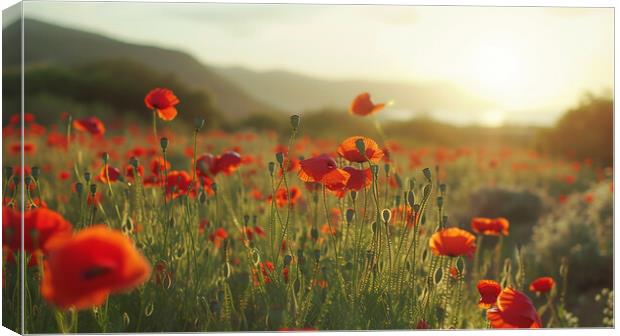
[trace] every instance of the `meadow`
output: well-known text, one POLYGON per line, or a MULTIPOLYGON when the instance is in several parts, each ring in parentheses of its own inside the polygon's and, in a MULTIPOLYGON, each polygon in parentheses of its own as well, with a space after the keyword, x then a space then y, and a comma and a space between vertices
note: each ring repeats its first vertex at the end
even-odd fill
POLYGON ((613 327, 612 250, 613 186, 611 169, 589 158, 562 159, 527 147, 508 147, 496 142, 477 146, 445 146, 417 145, 391 138, 375 117, 384 108, 363 94, 353 98, 347 118, 361 118, 376 130, 376 136, 354 134, 338 139, 304 136, 304 118, 294 114, 288 121, 288 133, 212 130, 199 118, 189 130, 174 124, 183 98, 166 89, 154 89, 145 96, 143 123, 116 122, 107 126, 95 115, 77 119, 67 112, 59 113, 55 122, 39 124, 35 114, 15 115, 3 129, 3 326, 26 333, 77 332, 156 332, 202 331, 443 329, 613 327), (25 140, 20 143, 20 126, 23 121, 25 140), (20 323, 22 307, 25 313, 24 330, 20 323), (21 249, 22 216, 25 251, 21 249), (19 163, 23 149, 25 166, 19 163), (25 297, 20 299, 23 280, 25 297), (19 276, 22 262, 26 272, 19 276))

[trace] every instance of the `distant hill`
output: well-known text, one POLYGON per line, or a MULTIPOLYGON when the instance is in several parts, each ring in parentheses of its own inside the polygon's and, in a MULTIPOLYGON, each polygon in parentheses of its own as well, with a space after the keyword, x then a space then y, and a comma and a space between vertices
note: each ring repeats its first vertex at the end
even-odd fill
MULTIPOLYGON (((25 19, 25 61, 27 66, 43 65, 72 66, 119 58, 143 64, 164 75, 172 75, 189 88, 203 90, 208 93, 216 107, 227 117, 234 119, 258 112, 278 112, 295 113, 326 108, 344 110, 355 95, 363 91, 369 91, 376 101, 395 101, 394 108, 421 115, 447 113, 448 118, 469 117, 493 107, 491 103, 476 97, 466 90, 450 83, 442 82, 409 83, 360 80, 326 80, 284 71, 258 72, 238 67, 217 67, 203 64, 190 55, 182 52, 155 47, 127 43, 96 34, 62 27, 33 19, 25 19)), ((3 45, 5 49, 17 44, 19 37, 19 25, 11 24, 3 32, 3 45)), ((4 66, 19 65, 19 53, 5 53, 4 66)))
MULTIPOLYGON (((273 108, 262 102, 255 99, 223 77, 191 56, 182 52, 155 47, 132 44, 119 41, 97 34, 66 28, 32 19, 26 19, 24 24, 25 36, 25 66, 44 65, 55 65, 72 66, 86 64, 94 62, 121 58, 140 63, 165 75, 171 74, 188 87, 205 90, 213 98, 214 103, 223 114, 230 117, 244 116, 252 113, 273 110, 273 108)), ((19 45, 19 25, 15 23, 6 27, 3 31, 3 44, 4 50, 19 45)), ((19 53, 5 53, 3 64, 7 67, 19 65, 19 53)))
POLYGON ((280 109, 297 113, 302 111, 319 109, 327 107, 340 108, 346 107, 354 96, 363 91, 368 91, 376 102, 385 102, 391 100, 395 102, 394 108, 406 110, 419 115, 439 111, 448 111, 452 113, 479 113, 494 107, 491 103, 474 96, 469 92, 450 83, 442 82, 416 83, 359 80, 326 80, 284 71, 274 71, 258 72, 239 67, 213 68, 221 75, 227 78, 252 95, 280 109))

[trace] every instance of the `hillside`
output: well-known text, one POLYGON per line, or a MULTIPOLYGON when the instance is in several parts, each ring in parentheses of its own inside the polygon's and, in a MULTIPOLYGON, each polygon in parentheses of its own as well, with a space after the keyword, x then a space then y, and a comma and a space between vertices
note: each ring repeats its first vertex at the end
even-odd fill
MULTIPOLYGON (((215 104, 226 116, 237 117, 272 109, 271 107, 253 98, 235 85, 189 55, 181 52, 160 48, 126 43, 96 34, 73 29, 66 28, 32 19, 26 19, 24 24, 25 34, 25 62, 27 66, 46 64, 51 65, 72 66, 113 59, 123 59, 140 63, 165 75, 173 75, 182 83, 191 88, 205 90, 213 99, 215 104)), ((12 24, 3 30, 3 48, 9 48, 18 44, 19 38, 19 28, 18 24, 12 24)), ((11 67, 19 64, 19 58, 9 54, 8 58, 3 60, 5 67, 11 67)))

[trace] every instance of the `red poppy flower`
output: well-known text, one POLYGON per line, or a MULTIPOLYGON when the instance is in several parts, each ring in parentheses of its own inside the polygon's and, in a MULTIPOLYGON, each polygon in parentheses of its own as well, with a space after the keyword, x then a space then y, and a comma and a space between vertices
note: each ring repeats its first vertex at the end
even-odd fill
POLYGON ((121 173, 119 169, 109 166, 104 166, 101 171, 97 178, 98 180, 99 181, 104 183, 111 182, 116 182, 119 178, 121 175, 121 173), (106 167, 107 169, 107 175, 106 172, 106 167))
POLYGON ((228 238, 228 234, 226 230, 223 228, 219 228, 212 232, 209 236, 209 240, 212 241, 217 248, 220 248, 223 241, 227 238, 228 238))
POLYGON ((504 218, 498 218, 492 219, 481 217, 474 217, 471 221, 471 227, 474 232, 485 235, 495 235, 493 236, 502 235, 507 236, 509 232, 509 221, 504 218))
POLYGON ((501 291, 501 286, 496 281, 490 280, 480 280, 477 285, 477 288, 479 292, 481 297, 478 304, 479 307, 487 309, 496 304, 497 298, 501 291))
POLYGON ((381 110, 386 106, 382 103, 378 104, 375 104, 371 101, 369 93, 364 92, 355 97, 351 104, 349 109, 350 113, 360 116, 364 116, 372 114, 377 112, 381 110))
POLYGON ((538 293, 544 293, 548 292, 555 286, 555 282, 553 278, 549 277, 541 277, 536 279, 530 284, 529 289, 530 291, 538 293))
POLYGON ((134 246, 132 241, 120 232, 109 228, 104 225, 96 225, 85 229, 68 239, 56 239, 51 242, 50 252, 44 265, 44 274, 41 284, 41 294, 47 301, 64 309, 71 308, 84 309, 104 303, 109 294, 126 291, 143 283, 149 276, 151 271, 149 263, 134 246))
MULTIPOLYGON (((125 167, 125 176, 129 178, 130 179, 134 179, 136 174, 135 175, 136 168, 132 165, 130 164, 125 167)), ((144 170, 143 166, 137 166, 137 175, 142 177, 144 172, 144 170)))
POLYGON ((159 117, 164 120, 169 121, 174 119, 178 113, 175 107, 180 101, 174 94, 171 90, 162 88, 155 88, 148 93, 145 98, 145 103, 146 107, 157 112, 159 117))
MULTIPOLYGON (((187 172, 183 171, 172 171, 168 173, 166 181, 166 196, 174 199, 182 195, 186 195, 190 192, 190 188, 192 179, 187 172)), ((192 194, 195 194, 195 187, 192 191, 192 194)))
POLYGON ((454 227, 435 232, 431 237, 429 241, 429 246, 435 255, 439 255, 452 256, 452 257, 464 255, 471 257, 476 249, 475 236, 467 231, 454 227))
POLYGON ((332 191, 341 191, 345 189, 350 178, 350 174, 346 171, 342 169, 337 168, 324 175, 321 181, 325 186, 328 189, 332 191))
POLYGON ((224 153, 216 158, 212 167, 211 172, 215 175, 219 173, 223 173, 228 175, 235 171, 240 165, 242 161, 240 156, 237 152, 229 151, 224 153))
POLYGON ((286 188, 282 187, 277 190, 275 195, 276 205, 279 207, 283 207, 289 204, 289 200, 291 205, 295 205, 298 200, 299 200, 301 196, 301 192, 298 187, 291 187, 287 196, 287 192, 286 188))
POLYGON ((351 167, 344 167, 343 170, 349 173, 350 177, 347 182, 346 189, 350 190, 354 190, 358 191, 367 187, 372 183, 372 171, 368 168, 362 170, 351 167))
POLYGON ((338 168, 335 160, 326 154, 321 155, 304 160, 300 162, 300 169, 298 175, 302 181, 307 182, 321 182, 324 176, 334 170, 338 168))
POLYGON ((361 136, 354 136, 346 139, 339 145, 338 150, 338 154, 342 157, 349 161, 354 162, 363 163, 368 160, 374 163, 376 163, 380 161, 384 154, 375 141, 369 138, 361 136), (359 139, 363 140, 365 147, 365 157, 361 155, 357 147, 356 143, 359 139))
POLYGON ((25 251, 32 253, 39 249, 45 251, 47 250, 47 244, 51 238, 57 235, 62 236, 71 234, 71 224, 58 213, 47 208, 41 207, 22 213, 9 207, 3 207, 3 218, 2 222, 3 236, 3 246, 6 246, 15 251, 21 250, 21 221, 22 215, 24 222, 24 247, 25 251))
POLYGON ((159 177, 164 171, 164 169, 169 171, 171 169, 171 165, 169 161, 164 161, 163 157, 156 157, 151 161, 150 168, 151 172, 157 177, 159 177), (164 164, 165 162, 165 166, 164 168, 164 164))
POLYGON ((487 311, 487 316, 492 328, 541 328, 541 322, 536 310, 531 301, 525 294, 512 288, 505 288, 499 295, 497 301, 497 306, 493 307, 487 311))
POLYGON ((94 117, 85 117, 87 118, 77 119, 73 121, 73 126, 76 130, 89 133, 94 136, 99 136, 105 134, 105 127, 103 123, 98 118, 94 117))

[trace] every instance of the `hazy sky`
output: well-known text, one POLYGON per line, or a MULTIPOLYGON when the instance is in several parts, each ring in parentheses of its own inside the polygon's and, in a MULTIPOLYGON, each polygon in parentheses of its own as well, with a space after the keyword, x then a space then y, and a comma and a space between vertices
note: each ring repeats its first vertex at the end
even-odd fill
POLYGON ((489 112, 483 123, 491 124, 509 120, 528 120, 545 123, 553 120, 563 108, 573 105, 586 90, 598 93, 613 86, 613 9, 482 7, 462 7, 339 5, 254 5, 187 3, 110 3, 24 2, 25 15, 64 25, 98 32, 127 41, 179 49, 190 53, 205 63, 216 65, 239 65, 257 70, 282 69, 324 78, 361 78, 421 82, 439 80, 450 81, 498 104, 498 110, 489 112))

